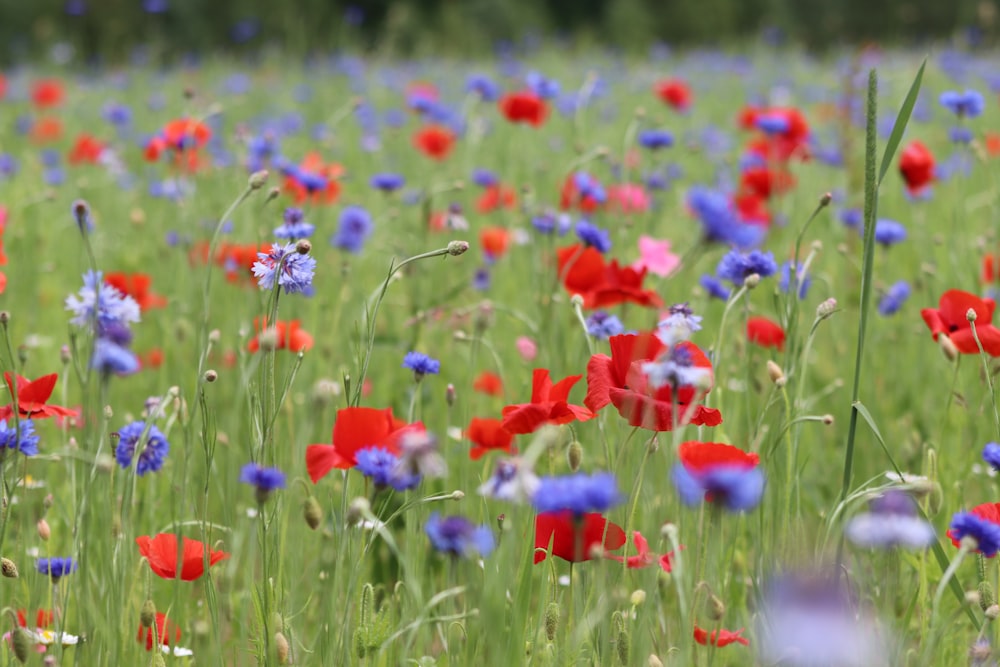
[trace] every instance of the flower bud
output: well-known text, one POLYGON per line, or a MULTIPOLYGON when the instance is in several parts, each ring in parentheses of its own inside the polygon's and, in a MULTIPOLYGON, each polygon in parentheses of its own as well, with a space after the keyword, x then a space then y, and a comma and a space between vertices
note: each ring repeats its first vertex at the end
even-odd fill
POLYGON ((218 373, 213 369, 209 369, 204 372, 203 378, 206 383, 214 383, 218 378, 218 373))
POLYGON ((7 558, 0 558, 0 573, 7 578, 18 578, 19 576, 18 570, 15 563, 11 560, 7 558))
POLYGON ((356 497, 349 505, 345 517, 348 525, 353 526, 361 522, 364 518, 371 510, 369 501, 363 497, 356 497))
POLYGON ((10 320, 10 315, 9 311, 3 310, 5 311, 0 311, 0 325, 7 325, 10 320))
POLYGON ((70 363, 72 359, 71 351, 68 345, 62 345, 60 349, 60 361, 65 365, 70 363))
POLYGON ((309 253, 312 249, 311 242, 306 239, 301 239, 296 242, 295 249, 296 253, 301 255, 305 255, 309 253))
POLYGON ((16 627, 12 634, 12 644, 14 653, 19 662, 26 663, 29 656, 29 652, 32 642, 28 634, 24 628, 16 627))
POLYGON ((258 337, 259 348, 264 351, 273 351, 278 348, 279 340, 279 333, 275 327, 269 327, 260 333, 258 337))
POLYGON ((994 604, 984 610, 984 614, 988 620, 996 620, 997 617, 1000 616, 1000 605, 994 604))
POLYGON ((557 633, 561 614, 561 608, 556 602, 550 602, 546 608, 544 619, 546 637, 550 643, 554 641, 557 633))
POLYGON ((825 207, 829 205, 832 201, 832 193, 827 192, 820 196, 819 203, 820 207, 825 207))
POLYGON ((570 302, 575 307, 583 307, 584 301, 584 297, 580 294, 576 293, 572 295, 570 302))
POLYGON ((641 606, 645 601, 646 597, 646 593, 643 589, 638 589, 633 591, 630 597, 630 602, 632 606, 636 607, 641 606))
POLYGON ((823 424, 828 426, 834 424, 834 417, 830 414, 824 414, 821 419, 823 424))
POLYGON ((973 308, 969 308, 966 313, 966 317, 967 321, 971 322, 975 322, 977 318, 976 312, 973 308))
POLYGON ((447 248, 448 255, 457 256, 464 254, 470 247, 468 242, 459 240, 455 240, 448 243, 447 248))
POLYGON ((288 664, 290 649, 289 641, 281 631, 275 633, 274 640, 278 662, 279 665, 283 665, 288 664))
POLYGON ((760 275, 756 273, 752 273, 746 277, 743 284, 747 289, 752 289, 759 285, 761 279, 760 275))
POLYGON ((454 500, 459 501, 465 499, 465 492, 461 490, 456 490, 452 492, 451 497, 454 500))
POLYGON ((625 666, 629 665, 629 638, 627 632, 623 627, 619 632, 615 642, 617 655, 621 665, 625 666))
POLYGON ((826 319, 832 315, 836 311, 837 303, 836 299, 832 298, 829 298, 817 305, 816 314, 817 319, 822 320, 826 319))
POLYGON ((722 600, 712 593, 709 598, 708 602, 709 612, 709 616, 712 620, 717 621, 721 620, 725 614, 726 608, 722 600))
POLYGON ((766 366, 768 375, 773 384, 780 386, 784 386, 785 382, 785 375, 781 367, 775 362, 771 360, 768 360, 766 366))
POLYGON ((570 469, 574 472, 578 471, 582 461, 583 452, 582 445, 577 441, 572 441, 568 447, 566 453, 567 459, 570 469))
POLYGON ((958 358, 959 353, 957 348, 951 339, 947 335, 939 334, 938 339, 939 347, 947 360, 953 362, 958 358))
POLYGON ((267 170, 262 170, 252 173, 248 180, 248 187, 253 190, 259 190, 266 184, 269 174, 267 170))
MULTIPOLYGON (((964 597, 967 604, 972 605, 980 605, 980 596, 978 591, 973 591, 966 591, 964 597)), ((969 539, 973 545, 970 550, 978 548, 978 544, 975 539, 967 536, 962 539, 963 544, 969 539)))
POLYGON ((663 667, 663 662, 654 654, 650 654, 647 660, 647 667, 663 667))
POLYGON ((45 518, 42 518, 37 521, 36 526, 37 533, 40 539, 47 542, 51 536, 51 532, 50 527, 45 518))
POLYGON ((221 339, 221 331, 218 329, 214 329, 209 332, 208 337, 208 341, 211 343, 218 343, 221 339))
POLYGON ((316 530, 322 522, 322 509, 315 497, 310 495, 305 499, 303 507, 303 515, 307 524, 312 530, 316 530))
POLYGON ((156 620, 156 611, 155 604, 151 599, 147 599, 142 606, 140 614, 140 622, 142 627, 147 628, 151 628, 156 620))
POLYGON ((449 383, 446 388, 446 403, 449 407, 453 407, 456 401, 456 390, 453 384, 449 383))
POLYGON ((985 580, 979 583, 978 590, 980 607, 985 612, 990 607, 995 605, 996 601, 992 588, 989 582, 985 580))

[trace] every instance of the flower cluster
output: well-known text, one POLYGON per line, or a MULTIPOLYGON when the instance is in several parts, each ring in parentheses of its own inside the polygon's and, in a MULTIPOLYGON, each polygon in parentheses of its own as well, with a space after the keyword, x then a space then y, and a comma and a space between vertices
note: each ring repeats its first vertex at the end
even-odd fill
POLYGON ((69 296, 65 301, 66 307, 73 315, 71 322, 92 332, 95 338, 91 361, 91 367, 105 374, 127 375, 139 370, 139 360, 129 348, 133 335, 128 325, 140 321, 140 306, 132 297, 124 294, 116 288, 105 283, 102 272, 89 270, 83 277, 84 284, 77 294, 69 296))

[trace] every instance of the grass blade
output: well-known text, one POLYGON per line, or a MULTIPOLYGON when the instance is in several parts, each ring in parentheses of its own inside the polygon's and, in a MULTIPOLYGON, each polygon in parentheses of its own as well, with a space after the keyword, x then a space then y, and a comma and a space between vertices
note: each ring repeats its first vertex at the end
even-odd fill
POLYGON ((891 164, 914 107, 921 85, 926 63, 926 57, 921 64, 897 116, 880 164, 876 188, 880 186, 891 164))

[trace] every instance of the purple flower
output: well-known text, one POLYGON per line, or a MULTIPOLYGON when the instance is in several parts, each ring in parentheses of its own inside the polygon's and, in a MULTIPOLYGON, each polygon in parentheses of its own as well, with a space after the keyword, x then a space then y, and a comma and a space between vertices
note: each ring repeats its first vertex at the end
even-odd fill
POLYGON ((489 187, 495 185, 499 182, 499 179, 495 173, 486 169, 477 168, 473 170, 472 177, 472 181, 477 185, 481 187, 489 187))
POLYGON ((533 227, 541 233, 546 234, 558 233, 559 236, 563 236, 568 232, 572 225, 572 220, 570 216, 566 214, 559 214, 548 211, 532 218, 531 222, 533 227))
POLYGON ((501 91, 500 87, 488 76, 481 74, 471 74, 466 81, 466 91, 472 93, 478 94, 481 100, 485 102, 491 102, 495 101, 499 98, 501 91))
POLYGON ((953 540, 961 540, 966 537, 972 537, 976 542, 978 551, 988 558, 994 556, 1000 548, 1000 525, 979 516, 971 512, 959 512, 953 515, 948 534, 953 540))
POLYGON ((861 229, 863 222, 863 212, 859 209, 855 209, 854 208, 841 210, 839 216, 842 223, 846 226, 853 229, 861 229))
POLYGON ((759 129, 766 134, 771 135, 783 134, 789 130, 788 118, 782 115, 764 113, 757 116, 754 124, 759 129))
MULTIPOLYGON (((812 280, 810 275, 804 273, 803 269, 796 271, 796 281, 798 284, 798 299, 805 299, 812 280)), ((788 261, 781 264, 779 282, 779 289, 783 292, 787 293, 790 287, 792 262, 788 261)))
POLYGON ((19 419, 17 423, 17 429, 12 422, 9 426, 7 420, 0 420, 0 452, 7 451, 19 451, 26 456, 34 456, 38 454, 38 445, 40 438, 34 431, 34 422, 30 419, 19 419))
POLYGON ((315 226, 304 221, 304 215, 301 209, 292 207, 288 207, 283 214, 283 224, 274 230, 274 235, 280 239, 289 239, 293 240, 311 237, 315 230, 315 226))
POLYGON ((140 318, 140 309, 137 302, 130 296, 124 295, 115 288, 103 282, 103 274, 99 271, 89 271, 83 275, 84 285, 77 294, 69 296, 65 301, 66 309, 73 313, 72 323, 78 326, 89 326, 95 322, 101 324, 138 322, 140 318))
POLYGON ((600 340, 605 340, 613 336, 618 335, 624 332, 624 326, 617 316, 601 311, 597 311, 586 318, 586 328, 589 335, 600 340))
POLYGON ((602 253, 608 252, 611 248, 612 244, 609 231, 599 227, 585 220, 581 220, 576 224, 575 232, 578 238, 587 246, 592 247, 602 253))
POLYGON ((899 243, 907 238, 907 232, 905 226, 898 222, 886 219, 877 219, 874 233, 876 242, 886 247, 899 243))
POLYGON ((433 546, 437 551, 448 554, 453 557, 478 555, 486 557, 494 550, 494 540, 492 531, 487 526, 478 526, 462 516, 452 516, 441 518, 438 512, 434 512, 428 519, 425 530, 433 546))
POLYGON ((683 502, 690 506, 699 505, 709 493, 713 502, 720 504, 730 511, 747 511, 757 506, 762 498, 765 482, 763 474, 757 467, 749 468, 742 466, 720 465, 696 472, 689 471, 683 464, 678 463, 674 466, 672 475, 673 481, 683 502))
POLYGON ((560 92, 560 86, 559 82, 553 79, 549 79, 537 71, 532 71, 527 74, 525 78, 526 85, 538 96, 544 99, 552 99, 558 97, 560 92))
POLYGON ((641 130, 637 136, 637 140, 640 146, 652 150, 656 150, 673 146, 674 142, 673 134, 669 131, 656 129, 641 130))
POLYGON ((286 475, 279 468, 267 468, 255 463, 247 463, 241 470, 239 481, 255 487, 257 499, 259 503, 265 502, 272 492, 277 489, 282 489, 286 487, 286 475))
POLYGON ((539 484, 532 498, 532 503, 538 512, 555 512, 568 510, 578 517, 593 512, 602 513, 623 502, 624 498, 618 490, 615 476, 610 473, 596 473, 589 475, 582 473, 557 477, 544 477, 539 480, 539 484))
POLYGON ((724 301, 728 300, 731 294, 731 289, 727 287, 717 278, 710 274, 705 274, 700 277, 699 282, 701 286, 710 296, 724 301))
POLYGON ((995 470, 1000 471, 1000 444, 993 442, 989 442, 984 447, 982 454, 982 458, 995 470))
POLYGON ((316 260, 307 254, 299 253, 296 244, 290 244, 285 245, 273 244, 270 253, 258 253, 258 261, 254 263, 252 269, 260 287, 265 290, 273 289, 276 281, 278 286, 288 294, 307 293, 311 287, 316 264, 316 260))
POLYGON ((373 230, 373 224, 371 216, 365 209, 358 206, 346 206, 340 214, 338 231, 330 240, 331 245, 355 254, 361 251, 365 242, 373 230))
POLYGON ((968 89, 963 92, 951 91, 947 91, 941 94, 939 98, 940 104, 959 117, 976 117, 982 114, 985 108, 985 102, 982 94, 974 90, 968 89))
POLYGON ((972 131, 970 128, 962 126, 956 126, 948 129, 949 140, 953 143, 960 144, 967 144, 971 142, 974 136, 972 131))
POLYGON ((138 461, 136 465, 136 475, 142 476, 149 472, 155 472, 161 469, 170 448, 169 444, 164 434, 154 425, 150 425, 145 439, 139 442, 146 428, 146 421, 134 421, 119 429, 118 434, 119 440, 115 452, 116 459, 120 466, 127 469, 131 466, 138 447, 142 444, 142 449, 138 456, 138 461))
POLYGON ((90 367, 106 375, 130 375, 140 370, 140 364, 136 356, 128 349, 106 338, 100 338, 96 341, 90 367))
POLYGON ((701 222, 706 240, 733 245, 739 248, 753 247, 762 241, 765 232, 762 227, 744 223, 734 209, 728 197, 720 192, 701 187, 690 189, 687 204, 701 222))
POLYGON ((371 177, 370 182, 371 187, 386 192, 392 192, 402 187, 405 183, 405 179, 402 175, 394 173, 379 173, 371 177))
POLYGON ((884 316, 888 316, 896 313, 904 304, 911 292, 909 284, 905 281, 898 281, 889 288, 881 298, 878 303, 877 308, 879 313, 884 316))
POLYGON ((730 250, 720 261, 716 269, 716 274, 719 278, 729 281, 739 288, 743 285, 747 277, 754 274, 764 278, 774 274, 778 269, 773 253, 754 250, 746 254, 741 253, 736 250, 730 250))
POLYGON ((711 370, 695 365, 689 348, 672 344, 684 339, 677 337, 678 331, 665 328, 658 331, 658 337, 666 344, 668 340, 672 341, 669 350, 655 361, 642 363, 642 372, 646 374, 649 384, 654 388, 658 389, 667 386, 677 390, 681 387, 703 387, 711 381, 711 370))
POLYGON ((404 357, 402 367, 412 370, 417 380, 428 374, 438 374, 440 370, 440 361, 420 352, 414 351, 410 351, 404 357))
POLYGON ((917 515, 916 506, 912 498, 905 491, 891 490, 870 501, 869 512, 859 513, 850 520, 845 528, 845 536, 856 545, 873 548, 885 548, 904 547, 916 549, 926 548, 935 541, 936 537, 933 527, 917 515))
POLYGON ((76 561, 72 558, 67 557, 61 558, 41 558, 36 561, 36 565, 37 571, 41 574, 49 576, 53 580, 58 580, 62 577, 76 571, 78 566, 76 561))
POLYGON ((414 488, 420 483, 421 476, 402 469, 399 465, 399 458, 384 448, 378 447, 370 447, 359 450, 356 454, 356 469, 364 475, 372 479, 376 490, 380 490, 390 486, 397 491, 402 491, 414 488))
POLYGON ((490 498, 512 502, 521 503, 529 501, 537 491, 540 481, 531 469, 518 459, 499 459, 493 474, 479 489, 479 494, 490 498))

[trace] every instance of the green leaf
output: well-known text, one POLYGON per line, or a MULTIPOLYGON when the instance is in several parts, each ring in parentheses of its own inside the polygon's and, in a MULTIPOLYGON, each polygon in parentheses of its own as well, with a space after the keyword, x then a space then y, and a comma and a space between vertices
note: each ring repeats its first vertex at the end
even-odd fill
POLYGON ((909 120, 919 92, 926 64, 926 57, 920 67, 911 85, 908 93, 898 114, 892 131, 881 160, 877 182, 880 186, 891 164, 894 156, 909 120))
POLYGON ((859 400, 852 402, 852 408, 858 412, 868 425, 872 431, 891 465, 896 473, 902 478, 902 472, 889 451, 885 441, 866 406, 859 400))

